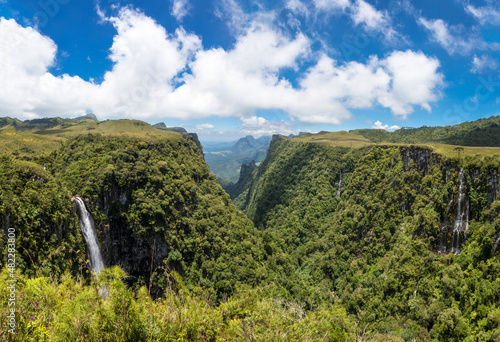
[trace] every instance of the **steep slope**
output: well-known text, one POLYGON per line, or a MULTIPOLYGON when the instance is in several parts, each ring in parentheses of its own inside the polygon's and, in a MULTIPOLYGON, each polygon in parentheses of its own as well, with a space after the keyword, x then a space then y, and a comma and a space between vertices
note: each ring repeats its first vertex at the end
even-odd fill
POLYGON ((79 232, 79 225, 70 197, 77 195, 83 198, 96 223, 106 265, 121 265, 125 271, 138 278, 139 283, 149 276, 150 270, 162 265, 180 273, 189 287, 203 286, 215 289, 219 294, 232 292, 237 284, 254 284, 260 281, 266 273, 261 265, 260 234, 253 225, 232 203, 210 172, 197 145, 183 134, 158 130, 140 121, 121 120, 104 122, 86 122, 63 129, 48 129, 51 137, 59 135, 62 145, 49 155, 24 156, 26 161, 15 155, 5 156, 0 159, 0 179, 5 186, 0 193, 0 215, 3 229, 0 238, 0 247, 5 254, 6 233, 9 226, 18 229, 20 270, 37 270, 43 264, 52 271, 63 270, 70 264, 82 266, 73 252, 58 252, 47 261, 48 256, 64 247, 84 251, 85 245, 79 232))
POLYGON ((450 157, 435 153, 430 147, 405 145, 368 146, 352 149, 337 140, 328 143, 320 134, 321 143, 300 140, 274 137, 266 160, 259 166, 251 183, 235 200, 262 231, 267 260, 280 276, 283 285, 295 295, 312 305, 333 299, 344 304, 349 312, 376 331, 395 331, 404 325, 406 338, 421 336, 446 341, 462 341, 468 336, 499 336, 499 324, 484 325, 498 316, 500 295, 496 273, 500 268, 500 257, 497 252, 500 233, 499 154, 462 157, 450 157), (476 297, 471 297, 471 291, 479 291, 476 297))

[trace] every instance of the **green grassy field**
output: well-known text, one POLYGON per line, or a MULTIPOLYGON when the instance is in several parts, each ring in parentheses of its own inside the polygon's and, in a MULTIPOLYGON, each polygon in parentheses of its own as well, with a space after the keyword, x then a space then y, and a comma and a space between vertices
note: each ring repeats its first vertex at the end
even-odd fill
POLYGON ((315 134, 309 133, 291 138, 292 141, 313 143, 334 146, 340 146, 356 148, 368 146, 416 146, 427 147, 433 150, 435 153, 443 155, 447 157, 462 157, 478 155, 483 156, 489 156, 500 155, 500 147, 477 147, 452 145, 435 143, 415 144, 390 143, 386 142, 375 143, 362 136, 343 131, 337 132, 322 132, 315 134), (462 149, 457 150, 457 147, 462 149))
POLYGON ((18 131, 12 126, 5 126, 0 131, 0 153, 15 153, 19 155, 32 155, 47 154, 59 147, 63 141, 76 136, 84 134, 100 134, 106 136, 123 136, 130 137, 150 142, 154 142, 166 139, 177 139, 181 138, 181 134, 157 129, 145 122, 137 120, 123 120, 112 120, 99 122, 95 121, 87 121, 68 126, 69 125, 60 125, 48 129, 27 131, 18 131))
POLYGON ((359 135, 357 135, 344 131, 340 131, 338 132, 322 132, 315 134, 310 133, 301 135, 292 138, 291 137, 292 141, 309 142, 328 145, 333 146, 341 146, 357 148, 362 147, 369 145, 373 145, 374 143, 367 139, 359 135))

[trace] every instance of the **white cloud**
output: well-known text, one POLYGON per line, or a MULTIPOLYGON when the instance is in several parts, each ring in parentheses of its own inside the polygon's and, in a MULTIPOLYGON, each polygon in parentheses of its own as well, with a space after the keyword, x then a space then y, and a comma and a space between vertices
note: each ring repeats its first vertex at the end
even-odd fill
POLYGON ((400 129, 400 127, 396 125, 390 126, 386 124, 384 126, 381 121, 376 121, 374 125, 372 125, 372 128, 377 129, 382 129, 392 131, 400 129))
POLYGON ((369 31, 373 31, 382 33, 387 39, 391 40, 397 38, 398 34, 392 27, 391 19, 386 11, 383 12, 378 10, 370 4, 362 0, 357 0, 352 9, 352 18, 356 25, 363 25, 369 31))
POLYGON ((350 0, 313 0, 316 8, 322 10, 343 9, 347 8, 350 4, 350 0))
POLYGON ((182 21, 182 20, 188 13, 188 0, 173 0, 172 12, 171 13, 176 19, 178 21, 182 21))
POLYGON ((314 3, 317 10, 335 12, 340 10, 349 15, 356 25, 362 26, 367 32, 374 33, 380 33, 389 41, 393 41, 404 38, 400 34, 396 32, 392 26, 392 20, 387 11, 380 11, 364 0, 356 0, 351 3, 350 0, 314 0, 314 3))
POLYGON ((496 25, 494 26, 500 25, 500 8, 498 7, 491 6, 479 7, 475 7, 471 5, 466 6, 466 11, 468 12, 478 19, 479 22, 483 25, 487 24, 496 25))
MULTIPOLYGON (((450 32, 450 29, 447 23, 440 19, 434 20, 428 20, 424 18, 419 18, 418 23, 424 27, 430 32, 432 40, 436 42, 442 46, 449 54, 453 54, 457 53, 462 54, 468 54, 474 47, 474 41, 469 39, 464 39, 465 35, 465 32, 460 32, 455 35, 450 32)), ((460 29, 456 28, 454 31, 458 31, 460 29)))
POLYGON ((288 9, 294 13, 300 15, 307 16, 309 15, 309 11, 306 5, 306 4, 299 0, 288 0, 285 6, 288 9))
POLYGON ((299 130, 294 128, 292 123, 288 122, 282 120, 278 122, 271 122, 264 118, 260 117, 254 115, 250 117, 244 118, 246 117, 241 118, 243 128, 241 132, 245 134, 251 135, 256 137, 264 135, 281 134, 283 135, 298 134, 299 130))
POLYGON ((95 111, 106 115, 133 116, 139 113, 145 118, 155 116, 161 111, 166 112, 163 97, 173 91, 179 75, 184 70, 196 51, 201 48, 201 41, 197 36, 188 34, 182 29, 177 29, 174 35, 169 34, 153 20, 143 14, 130 9, 122 9, 118 17, 108 18, 118 32, 114 38, 109 57, 114 63, 112 70, 106 73, 97 93, 94 103, 95 111))
POLYGON ((211 124, 207 123, 203 123, 205 124, 201 124, 195 125, 195 129, 198 130, 209 130, 215 128, 215 126, 211 124))
POLYGON ((264 24, 255 23, 248 30, 245 35, 239 37, 233 49, 226 51, 221 48, 197 51, 196 59, 190 65, 192 73, 184 77, 185 84, 176 89, 167 99, 173 108, 178 108, 180 116, 202 115, 209 113, 222 116, 244 115, 249 116, 258 108, 280 108, 288 102, 295 92, 287 80, 277 78, 277 73, 284 68, 296 68, 299 57, 307 55, 309 47, 309 40, 301 34, 292 40, 285 37, 264 24))
POLYGON ((395 52, 381 62, 391 77, 392 81, 388 92, 382 95, 378 98, 378 102, 385 107, 391 108, 394 114, 406 118, 409 113, 413 112, 413 105, 417 105, 430 112, 431 108, 429 102, 437 101, 440 95, 439 90, 443 84, 443 75, 437 71, 440 65, 438 59, 430 58, 420 52, 407 51, 405 52, 395 52))
POLYGON ((57 47, 51 39, 30 28, 24 28, 11 19, 0 18, 0 40, 2 44, 0 51, 0 83, 2 87, 0 94, 0 110, 3 115, 18 116, 22 118, 33 118, 39 115, 52 115, 57 112, 61 115, 78 112, 84 112, 85 106, 81 99, 85 98, 92 86, 78 77, 71 77, 66 74, 60 77, 55 77, 46 70, 54 64, 57 47))
MULTIPOLYGON (((0 81, 3 86, 0 96, 0 110, 2 114, 24 118, 84 114, 86 109, 90 109, 101 118, 125 117, 147 119, 173 117, 183 119, 202 118, 214 115, 221 117, 242 117, 249 130, 253 122, 259 127, 279 124, 255 120, 255 111, 259 109, 280 109, 289 113, 292 118, 312 123, 340 123, 351 117, 350 109, 369 108, 378 105, 391 109, 396 116, 406 118, 418 105, 430 111, 430 103, 438 99, 443 76, 438 72, 440 62, 419 52, 393 52, 384 59, 372 57, 365 63, 354 62, 338 65, 336 61, 324 55, 315 62, 311 52, 311 41, 302 34, 290 37, 269 24, 269 21, 256 19, 237 37, 233 48, 226 50, 221 48, 203 49, 200 38, 179 28, 173 35, 146 15, 126 7, 115 17, 101 18, 111 23, 117 31, 109 55, 113 68, 105 74, 101 83, 87 82, 76 76, 54 77, 47 69, 54 63, 57 48, 53 41, 30 28, 24 28, 13 20, 0 19, 0 40, 4 46, 0 51, 0 81), (297 86, 278 75, 285 69, 294 70, 300 75, 297 86), (299 67, 303 58, 314 65, 303 72, 299 67)), ((281 123, 281 130, 293 130, 281 123)))
POLYGON ((489 71, 498 69, 498 61, 487 55, 483 55, 479 57, 475 55, 473 58, 471 72, 479 74, 489 71))
POLYGON ((220 6, 216 8, 215 15, 219 18, 226 21, 229 28, 237 35, 238 35, 245 31, 245 29, 249 20, 249 15, 245 13, 235 0, 221 0, 219 5, 220 6))
POLYGON ((439 44, 451 55, 455 54, 468 55, 474 50, 500 50, 500 44, 496 43, 488 43, 484 42, 475 28, 471 28, 467 29, 461 25, 455 26, 451 26, 442 20, 441 19, 429 20, 421 17, 417 19, 419 24, 429 31, 432 40, 439 44))
POLYGON ((319 103, 314 113, 308 118, 301 119, 312 122, 326 122, 335 123, 350 116, 348 108, 369 108, 377 104, 390 108, 395 115, 404 118, 414 110, 413 106, 418 105, 425 109, 430 111, 430 102, 436 101, 439 97, 439 90, 443 81, 443 75, 438 72, 439 60, 427 57, 422 53, 409 50, 405 52, 395 51, 382 61, 373 56, 366 64, 351 62, 343 66, 336 66, 336 62, 325 55, 300 83, 305 90, 301 100, 305 103, 319 103), (330 116, 332 112, 338 113, 335 117, 330 116))

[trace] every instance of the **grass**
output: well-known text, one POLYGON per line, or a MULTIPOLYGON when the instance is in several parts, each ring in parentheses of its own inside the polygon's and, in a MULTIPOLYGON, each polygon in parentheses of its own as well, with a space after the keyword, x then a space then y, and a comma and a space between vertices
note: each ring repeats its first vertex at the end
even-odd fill
POLYGON ((166 139, 177 139, 181 138, 181 134, 157 129, 145 122, 137 120, 129 120, 123 119, 119 120, 111 120, 99 122, 93 121, 86 121, 73 125, 60 125, 48 129, 18 132, 13 126, 4 126, 0 131, 0 153, 15 153, 21 156, 25 155, 32 156, 47 154, 57 149, 63 141, 76 136, 84 134, 100 134, 106 136, 123 136, 130 137, 150 142, 155 142, 166 139))
POLYGON ((500 147, 479 147, 461 146, 435 143, 419 144, 412 144, 390 143, 384 142, 378 143, 374 143, 366 138, 345 131, 333 132, 323 132, 325 131, 315 134, 309 133, 291 138, 292 141, 296 141, 314 143, 331 146, 340 146, 358 148, 368 146, 416 146, 427 147, 431 149, 436 153, 448 157, 462 157, 478 155, 483 156, 481 157, 488 156, 500 155, 500 147), (458 147, 464 148, 459 152, 455 149, 458 147))
POLYGON ((322 131, 322 132, 315 134, 308 133, 298 136, 291 138, 292 141, 309 142, 328 145, 331 146, 341 146, 357 148, 363 147, 369 145, 374 145, 374 143, 367 139, 359 135, 356 135, 345 131, 333 132, 326 132, 322 131))

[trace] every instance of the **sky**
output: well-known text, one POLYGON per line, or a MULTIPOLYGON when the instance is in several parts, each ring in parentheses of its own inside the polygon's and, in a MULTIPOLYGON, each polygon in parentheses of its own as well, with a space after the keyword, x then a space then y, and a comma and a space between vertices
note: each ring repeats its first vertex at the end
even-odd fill
POLYGON ((500 2, 496 0, 268 0, 86 0, 0 0, 0 115, 26 119, 49 117, 76 117, 92 112, 100 120, 126 118, 183 127, 199 134, 201 141, 226 141, 250 134, 256 136, 278 133, 287 135, 308 132, 349 130, 359 128, 380 128, 391 130, 407 127, 450 125, 500 114, 500 2))

